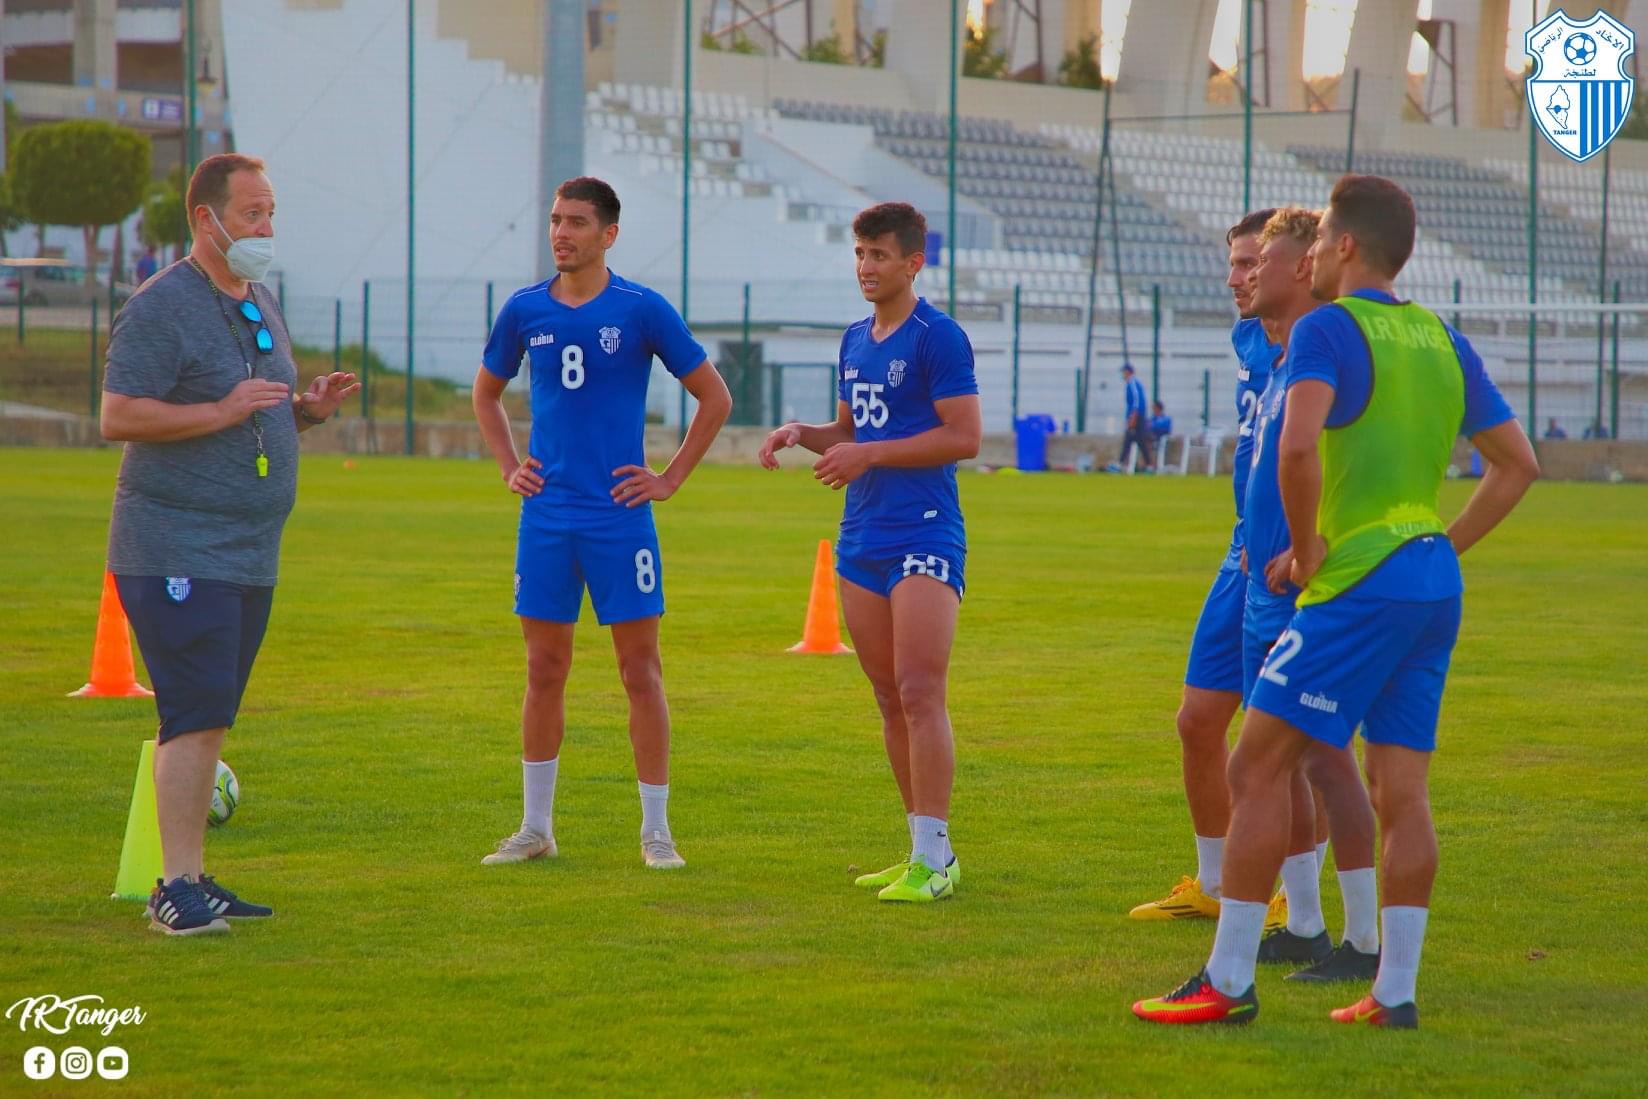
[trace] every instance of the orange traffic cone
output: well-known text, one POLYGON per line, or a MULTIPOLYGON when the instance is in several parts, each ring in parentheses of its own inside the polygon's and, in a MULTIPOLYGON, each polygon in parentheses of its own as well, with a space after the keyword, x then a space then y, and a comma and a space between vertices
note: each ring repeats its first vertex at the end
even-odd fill
POLYGON ((820 540, 818 547, 804 630, 803 639, 787 651, 799 653, 830 654, 847 653, 853 651, 842 643, 838 619, 837 598, 831 548, 829 540, 820 540))
POLYGON ((69 697, 151 697, 153 692, 136 682, 128 623, 112 573, 105 571, 89 682, 78 690, 70 693, 69 697))

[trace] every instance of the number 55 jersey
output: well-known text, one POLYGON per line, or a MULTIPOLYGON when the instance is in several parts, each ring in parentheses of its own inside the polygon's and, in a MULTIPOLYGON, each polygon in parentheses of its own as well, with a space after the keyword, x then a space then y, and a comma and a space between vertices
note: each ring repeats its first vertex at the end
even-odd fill
MULTIPOLYGON (((843 334, 838 367, 838 396, 852 411, 855 442, 866 443, 909 438, 942 425, 934 402, 978 393, 973 352, 966 334, 956 322, 921 298, 909 319, 879 343, 872 336, 873 316, 853 325, 843 334)), ((967 544, 954 463, 922 467, 873 467, 848 486, 837 551, 845 578, 885 594, 897 580, 913 574, 930 575, 961 589, 959 573, 967 544), (866 571, 873 571, 882 582, 869 584, 866 571), (873 566, 851 571, 854 559, 873 566)))

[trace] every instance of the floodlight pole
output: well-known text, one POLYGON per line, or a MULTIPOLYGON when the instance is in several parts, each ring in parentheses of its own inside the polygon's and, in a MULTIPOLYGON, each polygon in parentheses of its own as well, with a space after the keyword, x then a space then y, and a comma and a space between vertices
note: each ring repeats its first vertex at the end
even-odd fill
POLYGON ((1093 338, 1097 296, 1097 277, 1100 258, 1100 237, 1103 218, 1106 174, 1110 167, 1108 153, 1111 122, 1112 82, 1104 87, 1103 125, 1095 194, 1094 217, 1091 242, 1087 309, 1083 359, 1078 375, 1077 433, 1085 432, 1091 376, 1093 338))
MULTIPOLYGON (((1527 221, 1529 271, 1528 280, 1530 304, 1538 304, 1538 191, 1537 126, 1530 124, 1528 128, 1529 198, 1527 221)), ((1528 317, 1527 364, 1528 409, 1527 430, 1531 436, 1537 437, 1537 359, 1538 341, 1537 316, 1531 312, 1528 317)))
POLYGON ((197 95, 195 69, 196 31, 196 0, 186 0, 185 54, 184 89, 187 111, 184 162, 184 177, 185 187, 192 176, 197 157, 197 95))
POLYGON ((1011 417, 1015 430, 1019 419, 1020 397, 1020 348, 1021 326, 1021 283, 1015 282, 1013 293, 1013 327, 1011 361, 1011 417))
MULTIPOLYGON (((692 154, 691 147, 693 30, 692 0, 684 0, 683 45, 683 84, 682 124, 683 158, 681 223, 681 316, 685 325, 689 314, 690 191, 692 154)), ((687 393, 684 387, 679 387, 678 404, 679 436, 684 441, 687 430, 687 393)))
POLYGON ((1244 0, 1244 53, 1243 68, 1244 84, 1243 191, 1241 208, 1244 213, 1251 209, 1252 126, 1253 116, 1253 0, 1244 0))
POLYGON ((415 27, 415 0, 407 0, 407 211, 406 234, 407 241, 406 294, 406 386, 404 432, 404 454, 414 454, 414 367, 415 327, 415 27))
MULTIPOLYGON (((1610 207, 1611 152, 1612 142, 1604 148, 1601 199, 1601 221, 1598 294, 1598 302, 1607 302, 1608 234, 1610 207)), ((1597 324, 1596 391, 1595 425, 1599 429, 1603 422, 1604 395, 1604 317, 1599 313, 1597 324)))
POLYGON ((947 279, 947 311, 954 317, 956 310, 957 155, 958 129, 957 113, 959 76, 959 0, 951 0, 950 16, 949 115, 947 161, 947 239, 945 243, 944 256, 947 279))

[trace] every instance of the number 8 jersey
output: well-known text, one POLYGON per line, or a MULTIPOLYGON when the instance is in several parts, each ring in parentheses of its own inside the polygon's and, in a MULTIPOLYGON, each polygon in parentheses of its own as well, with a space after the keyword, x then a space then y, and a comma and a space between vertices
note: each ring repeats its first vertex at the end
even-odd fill
MULTIPOLYGON (((838 396, 852 411, 855 441, 862 443, 908 438, 942 425, 934 405, 939 400, 978 393, 971 344, 959 324, 921 298, 911 316, 894 332, 879 343, 872 338, 873 316, 849 327, 843 336, 838 366, 838 396)), ((909 543, 965 545, 965 532, 958 494, 955 463, 919 468, 873 467, 848 486, 838 549, 840 556, 869 556, 897 550, 909 543)))
MULTIPOLYGON (((486 345, 481 364, 499 378, 514 379, 524 355, 530 359, 530 397, 532 420, 529 453, 543 464, 544 491, 523 501, 523 516, 541 524, 570 525, 610 517, 625 509, 612 500, 613 470, 627 464, 644 464, 644 434, 647 391, 656 355, 673 377, 682 378, 706 361, 705 353, 671 305, 658 292, 609 273, 609 284, 597 297, 574 309, 552 298, 548 280, 518 291, 502 307, 486 345)), ((640 505, 630 513, 646 511, 651 505, 640 505)))

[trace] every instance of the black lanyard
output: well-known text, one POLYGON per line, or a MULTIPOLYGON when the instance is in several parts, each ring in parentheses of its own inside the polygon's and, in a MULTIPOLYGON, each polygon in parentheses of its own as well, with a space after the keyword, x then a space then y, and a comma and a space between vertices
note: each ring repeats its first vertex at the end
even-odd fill
MULTIPOLYGON (((188 261, 207 283, 214 295, 214 299, 234 339, 249 380, 256 375, 238 329, 224 304, 222 293, 198 262, 191 256, 188 261)), ((251 421, 257 451, 255 466, 258 478, 266 477, 268 473, 268 459, 265 451, 259 413, 253 410, 251 421)), ((248 295, 255 298, 248 283, 248 295)))

